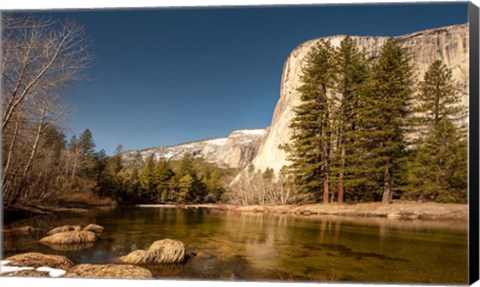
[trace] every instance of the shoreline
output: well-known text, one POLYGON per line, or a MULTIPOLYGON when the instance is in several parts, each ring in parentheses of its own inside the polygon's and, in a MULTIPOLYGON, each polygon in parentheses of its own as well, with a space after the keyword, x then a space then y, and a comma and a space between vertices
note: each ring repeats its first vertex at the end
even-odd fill
MULTIPOLYGON (((299 217, 317 217, 326 215, 359 218, 379 218, 403 220, 438 221, 468 222, 468 204, 440 203, 429 202, 399 201, 395 201, 389 204, 384 204, 380 202, 360 203, 349 203, 339 204, 335 203, 325 204, 275 205, 240 205, 219 203, 199 204, 138 204, 130 206, 145 208, 171 208, 192 209, 205 208, 216 212, 227 213, 263 214, 288 215, 299 217)), ((60 213, 84 213, 100 209, 105 209, 116 208, 118 204, 110 202, 107 204, 85 204, 74 206, 63 206, 56 204, 51 205, 37 202, 37 204, 32 204, 27 206, 23 206, 18 209, 7 212, 7 218, 15 214, 24 214, 20 217, 30 217, 38 215, 42 215, 60 213)))
POLYGON ((173 204, 139 204, 134 206, 146 208, 175 208, 192 209, 205 208, 220 212, 233 213, 280 214, 304 217, 330 215, 337 216, 360 217, 372 217, 392 219, 409 220, 436 221, 455 221, 468 222, 468 204, 453 204, 426 202, 426 203, 407 201, 396 201, 390 204, 384 204, 379 202, 369 203, 341 204, 334 203, 326 204, 281 205, 250 205, 246 206, 229 204, 181 204, 177 205, 173 204))

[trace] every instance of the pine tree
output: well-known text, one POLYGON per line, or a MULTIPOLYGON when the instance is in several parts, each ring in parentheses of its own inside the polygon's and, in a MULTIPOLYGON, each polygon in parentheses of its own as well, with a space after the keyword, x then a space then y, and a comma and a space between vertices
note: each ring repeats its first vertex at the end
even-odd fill
POLYGON ((430 200, 434 200, 446 202, 465 202, 467 198, 467 143, 466 134, 462 122, 463 113, 459 103, 459 91, 452 78, 452 71, 440 61, 435 61, 429 67, 422 81, 419 85, 419 92, 417 96, 418 106, 415 110, 418 115, 414 118, 417 125, 418 141, 409 166, 407 196, 430 200))
POLYGON ((155 176, 155 162, 153 154, 147 158, 145 167, 142 170, 140 174, 140 181, 144 192, 141 196, 144 200, 148 202, 152 200, 155 196, 157 191, 157 182, 155 176))
POLYGON ((356 132, 360 142, 361 150, 365 151, 365 155, 361 158, 362 162, 362 184, 382 194, 382 202, 388 202, 392 199, 394 190, 394 180, 399 178, 399 170, 405 158, 405 146, 406 120, 409 109, 409 104, 413 90, 412 69, 404 49, 400 47, 397 41, 392 38, 387 41, 380 52, 380 56, 373 68, 371 81, 368 85, 358 111, 362 129, 356 132))
POLYGON ((157 184, 157 194, 161 196, 160 197, 161 201, 167 201, 168 199, 170 188, 170 181, 175 175, 169 164, 166 160, 162 160, 164 161, 161 161, 156 165, 154 173, 155 173, 155 181, 157 184))
POLYGON ((292 143, 286 149, 289 155, 289 159, 292 163, 289 167, 290 172, 294 177, 297 188, 308 198, 316 200, 320 199, 319 192, 323 187, 323 202, 327 204, 329 200, 330 176, 330 159, 332 128, 331 123, 331 117, 332 99, 328 96, 334 86, 335 78, 335 72, 334 51, 329 42, 321 40, 306 57, 306 64, 302 71, 301 79, 302 85, 298 90, 301 94, 301 104, 295 108, 295 115, 290 125, 293 130, 292 143))
POLYGON ((206 180, 206 184, 207 192, 206 201, 209 202, 217 202, 221 197, 224 192, 224 189, 221 182, 221 174, 218 170, 214 170, 214 171, 210 173, 206 180))
POLYGON ((81 175, 87 178, 95 179, 94 167, 95 163, 95 148, 96 146, 94 142, 92 132, 87 128, 83 133, 81 133, 78 139, 78 151, 79 163, 81 175))
POLYGON ((195 179, 189 174, 187 174, 180 178, 180 179, 178 183, 178 187, 177 202, 183 203, 184 202, 188 202, 192 200, 192 192, 194 185, 194 183, 195 179))
POLYGON ((360 105, 363 88, 368 76, 368 69, 364 54, 359 51, 355 43, 350 37, 346 37, 341 43, 336 55, 337 77, 337 82, 336 91, 339 96, 337 109, 334 116, 335 120, 336 138, 335 165, 334 165, 338 190, 337 199, 339 203, 344 202, 345 188, 355 187, 350 183, 352 176, 356 175, 355 161, 359 156, 358 152, 359 150, 356 146, 356 135, 358 123, 358 116, 356 112, 360 105))
POLYGON ((129 198, 133 198, 134 201, 142 201, 144 192, 141 183, 139 172, 136 166, 133 166, 133 167, 128 180, 129 191, 127 195, 129 198))
POLYGON ((87 129, 81 134, 80 135, 78 141, 78 146, 80 151, 80 155, 82 159, 83 159, 94 154, 96 145, 93 140, 93 136, 91 130, 87 129))

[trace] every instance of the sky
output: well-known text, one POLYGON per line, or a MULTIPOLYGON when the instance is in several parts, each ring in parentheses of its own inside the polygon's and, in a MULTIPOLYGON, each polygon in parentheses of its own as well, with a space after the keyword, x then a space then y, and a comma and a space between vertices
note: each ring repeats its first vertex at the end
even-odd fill
POLYGON ((87 77, 65 93, 65 99, 73 108, 73 113, 66 124, 69 128, 66 132, 67 138, 79 134, 87 128, 91 130, 98 150, 103 149, 109 154, 113 153, 117 145, 122 144, 125 150, 178 144, 184 142, 228 135, 233 130, 266 127, 270 125, 274 109, 280 94, 280 83, 284 62, 294 48, 311 39, 338 34, 373 36, 396 36, 426 29, 464 23, 468 22, 468 4, 458 3, 431 4, 329 5, 276 7, 163 9, 97 10, 41 12, 41 15, 72 19, 82 25, 93 42, 95 58, 85 72, 87 77))

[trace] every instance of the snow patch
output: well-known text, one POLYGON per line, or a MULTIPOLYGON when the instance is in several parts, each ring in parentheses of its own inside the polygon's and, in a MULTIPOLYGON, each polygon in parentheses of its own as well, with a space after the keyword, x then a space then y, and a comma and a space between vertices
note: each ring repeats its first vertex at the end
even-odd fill
POLYGON ((219 138, 217 139, 207 140, 206 142, 207 144, 220 145, 225 145, 227 143, 228 139, 226 138, 219 138))
POLYGON ((169 151, 166 153, 162 155, 159 156, 168 160, 172 158, 174 156, 174 152, 170 150, 171 151, 169 151))
POLYGON ((30 267, 26 267, 8 266, 3 266, 3 264, 0 268, 0 274, 4 274, 14 272, 25 270, 33 270, 36 268, 30 267))
POLYGON ((50 277, 60 277, 66 274, 66 270, 61 269, 57 269, 45 266, 39 267, 35 269, 34 267, 28 267, 8 266, 8 265, 11 261, 6 260, 2 260, 1 262, 0 260, 0 274, 3 274, 25 270, 35 270, 41 272, 48 272, 50 277))
POLYGON ((235 132, 241 133, 245 135, 256 136, 261 136, 265 135, 266 131, 265 129, 254 129, 250 130, 239 130, 235 132))
POLYGON ((53 268, 45 266, 43 266, 36 269, 37 271, 48 272, 50 277, 60 277, 66 274, 66 270, 53 268))

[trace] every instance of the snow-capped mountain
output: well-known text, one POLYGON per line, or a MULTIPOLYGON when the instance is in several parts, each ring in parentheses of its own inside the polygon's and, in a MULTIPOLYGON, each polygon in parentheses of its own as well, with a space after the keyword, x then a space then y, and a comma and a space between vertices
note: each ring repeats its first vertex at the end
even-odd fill
POLYGON ((165 159, 170 160, 179 160, 185 155, 190 155, 194 157, 200 157, 209 162, 223 167, 238 168, 246 167, 256 155, 261 141, 267 133, 267 129, 247 129, 234 131, 228 137, 209 139, 181 144, 173 146, 163 147, 154 147, 136 151, 127 151, 122 154, 122 159, 127 162, 131 162, 140 159, 145 160, 153 153, 155 160, 165 159))

